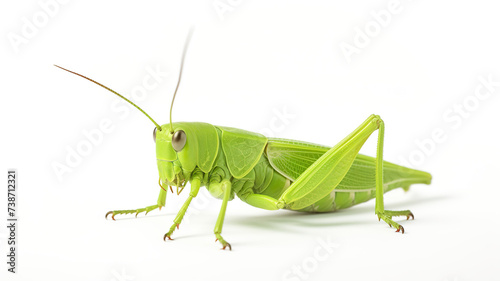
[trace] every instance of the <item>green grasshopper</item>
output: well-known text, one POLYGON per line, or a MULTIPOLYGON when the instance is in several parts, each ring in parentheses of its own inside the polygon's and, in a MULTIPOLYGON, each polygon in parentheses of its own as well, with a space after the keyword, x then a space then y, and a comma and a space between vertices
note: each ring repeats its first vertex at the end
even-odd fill
POLYGON ((407 220, 415 217, 410 210, 392 211, 384 209, 383 194, 398 187, 408 190, 411 184, 431 184, 431 174, 383 161, 384 121, 377 115, 372 115, 350 134, 333 147, 324 146, 300 141, 266 137, 260 134, 239 129, 213 125, 199 122, 180 122, 172 123, 172 108, 181 79, 184 59, 190 37, 188 37, 183 52, 179 77, 170 108, 170 123, 161 126, 139 107, 115 91, 85 76, 58 66, 62 69, 84 78, 110 91, 127 101, 147 116, 155 125, 153 134, 156 145, 156 154, 159 177, 160 193, 156 204, 148 207, 132 210, 119 210, 107 212, 106 217, 111 214, 114 221, 115 215, 148 212, 165 206, 167 187, 177 186, 177 194, 180 194, 188 181, 190 185, 189 196, 179 211, 164 239, 173 240, 171 236, 182 220, 193 198, 197 197, 200 187, 205 186, 212 196, 223 200, 214 231, 216 238, 222 245, 222 249, 228 247, 231 251, 231 246, 221 235, 227 205, 236 195, 243 201, 255 207, 270 210, 284 209, 305 212, 331 212, 358 204, 376 198, 375 214, 398 232, 404 233, 404 227, 393 220, 393 216, 406 216, 407 220), (359 154, 360 149, 371 134, 378 130, 377 154, 375 158, 359 154))

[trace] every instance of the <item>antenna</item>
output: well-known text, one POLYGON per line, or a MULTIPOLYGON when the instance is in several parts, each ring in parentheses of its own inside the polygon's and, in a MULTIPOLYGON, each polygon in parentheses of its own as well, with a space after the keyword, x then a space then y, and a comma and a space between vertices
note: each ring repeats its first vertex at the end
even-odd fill
POLYGON ((172 112, 173 106, 178 89, 181 81, 185 57, 189 44, 191 38, 193 33, 194 29, 192 26, 190 29, 187 37, 185 43, 182 56, 180 68, 178 81, 177 84, 173 97, 170 110, 170 132, 173 133, 172 116, 172 112))
POLYGON ((72 71, 64 68, 57 65, 53 65, 55 66, 66 71, 86 79, 102 87, 115 94, 123 99, 128 102, 135 107, 144 114, 154 123, 158 130, 162 130, 161 126, 157 123, 143 110, 138 106, 131 101, 115 91, 104 85, 96 81, 78 73, 72 71))

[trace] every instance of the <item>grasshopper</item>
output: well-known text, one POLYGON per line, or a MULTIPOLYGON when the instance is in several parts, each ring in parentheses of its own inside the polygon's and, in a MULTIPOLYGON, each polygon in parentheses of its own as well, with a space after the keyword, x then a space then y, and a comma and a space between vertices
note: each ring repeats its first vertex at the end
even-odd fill
POLYGON ((245 202, 255 207, 268 210, 278 210, 283 209, 304 212, 331 212, 349 207, 376 198, 375 214, 398 232, 404 233, 404 227, 393 220, 394 216, 406 216, 407 220, 415 217, 410 210, 393 211, 384 209, 384 193, 400 187, 407 191, 412 184, 430 184, 432 178, 429 173, 397 165, 383 160, 384 130, 384 121, 377 115, 372 115, 350 134, 333 147, 329 147, 306 142, 276 138, 268 138, 260 134, 239 129, 213 125, 200 122, 172 122, 172 110, 176 94, 180 84, 184 60, 190 37, 189 35, 184 47, 179 75, 170 110, 170 123, 161 126, 150 117, 146 112, 129 100, 113 90, 87 77, 56 65, 57 67, 84 78, 108 90, 122 98, 146 115, 155 125, 153 135, 156 146, 156 154, 159 177, 160 193, 156 204, 141 209, 109 211, 105 217, 111 214, 114 221, 116 215, 148 212, 165 206, 168 185, 173 193, 172 185, 176 187, 179 195, 189 181, 190 185, 189 196, 179 211, 170 228, 163 238, 171 240, 174 230, 178 228, 191 202, 197 195, 202 186, 206 186, 211 195, 223 201, 221 206, 214 230, 216 241, 220 241, 222 248, 231 250, 231 246, 221 235, 228 202, 234 199, 235 195, 245 202), (363 156, 359 151, 371 134, 378 130, 378 139, 376 157, 363 156))

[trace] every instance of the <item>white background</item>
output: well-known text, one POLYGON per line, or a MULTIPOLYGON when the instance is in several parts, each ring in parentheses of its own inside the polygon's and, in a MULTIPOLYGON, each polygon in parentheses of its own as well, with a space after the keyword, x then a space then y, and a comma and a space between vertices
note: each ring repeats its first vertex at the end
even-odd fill
MULTIPOLYGON (((178 1, 168 4, 163 1, 71 1, 51 7, 50 17, 41 5, 49 0, 4 2, 0 8, 1 34, 1 167, 4 190, 0 192, 0 217, 6 218, 6 169, 18 168, 18 274, 7 273, 4 261, 0 267, 1 280, 236 280, 497 280, 500 248, 498 162, 499 85, 493 87, 489 96, 479 100, 474 95, 476 88, 487 94, 478 77, 500 82, 500 53, 498 5, 493 1, 400 1, 396 13, 381 26, 373 17, 388 10, 389 1, 236 1, 178 1), (337 213, 306 215, 283 211, 268 212, 248 206, 237 199, 229 203, 222 235, 233 245, 233 251, 220 251, 212 232, 221 202, 208 196, 205 188, 194 202, 189 217, 173 235, 174 241, 162 240, 187 194, 168 195, 166 208, 139 217, 121 216, 119 221, 104 220, 104 214, 109 210, 138 208, 156 203, 159 189, 151 122, 134 108, 124 113, 112 109, 117 97, 91 83, 52 66, 58 64, 93 78, 129 97, 148 77, 148 68, 170 73, 136 102, 161 124, 168 123, 168 110, 176 82, 183 44, 190 25, 196 26, 186 60, 183 78, 173 112, 174 121, 201 121, 333 146, 373 113, 379 114, 386 122, 385 159, 431 172, 434 178, 430 186, 418 185, 405 192, 397 190, 385 195, 386 209, 411 209, 415 215, 415 221, 401 221, 406 231, 403 236, 375 218, 373 201, 337 213), (83 131, 97 130, 101 121, 109 119, 113 126, 81 161, 58 179, 53 164, 67 165, 68 151, 87 141, 83 131), (364 45, 354 39, 367 28, 372 28, 369 39, 364 45), (341 44, 360 47, 349 57, 343 53, 341 44), (436 130, 443 132, 439 142, 428 142, 436 130), (230 10, 217 13, 214 4, 231 6, 230 10), (285 123, 278 118, 284 110, 290 115, 285 123), (28 22, 36 24, 36 31, 27 29, 28 22), (456 112, 466 102, 463 114, 456 112), (425 149, 417 145, 427 139, 425 149)), ((0 227, 0 253, 5 261, 7 228, 0 227)), ((375 156, 375 135, 361 151, 375 156)))

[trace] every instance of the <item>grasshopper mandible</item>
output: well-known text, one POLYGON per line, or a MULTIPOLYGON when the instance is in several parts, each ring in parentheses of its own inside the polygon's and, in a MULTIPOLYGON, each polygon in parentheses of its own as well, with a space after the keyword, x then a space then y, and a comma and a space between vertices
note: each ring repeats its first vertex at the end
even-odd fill
POLYGON ((165 206, 167 187, 177 186, 177 195, 183 190, 187 182, 191 183, 189 196, 179 211, 164 239, 173 240, 171 236, 182 220, 193 198, 197 197, 200 187, 205 186, 212 196, 223 200, 214 231, 216 238, 222 245, 222 249, 232 247, 221 235, 227 205, 236 195, 243 201, 255 207, 270 210, 283 209, 306 212, 331 212, 358 204, 376 198, 375 214, 398 232, 404 233, 404 227, 393 220, 394 215, 415 218, 410 210, 392 211, 384 209, 383 194, 398 187, 408 190, 411 184, 430 184, 432 176, 428 173, 383 161, 384 121, 377 115, 372 115, 350 134, 332 148, 300 141, 266 137, 260 134, 239 129, 219 126, 198 122, 180 122, 172 123, 172 110, 175 97, 181 81, 184 60, 191 33, 190 33, 184 47, 179 75, 170 110, 170 123, 161 126, 139 107, 115 91, 85 76, 58 66, 62 69, 91 81, 124 99, 146 115, 155 125, 153 134, 156 145, 156 154, 159 177, 160 193, 156 204, 148 207, 132 210, 119 210, 107 212, 106 217, 111 214, 114 221, 115 215, 148 212, 165 206), (370 157, 358 153, 371 134, 378 129, 377 157, 370 157))

